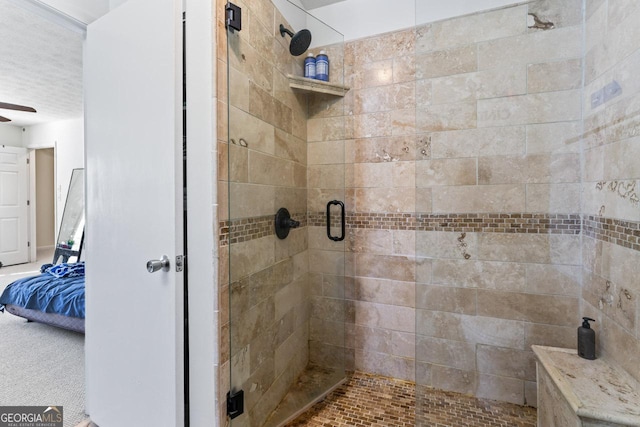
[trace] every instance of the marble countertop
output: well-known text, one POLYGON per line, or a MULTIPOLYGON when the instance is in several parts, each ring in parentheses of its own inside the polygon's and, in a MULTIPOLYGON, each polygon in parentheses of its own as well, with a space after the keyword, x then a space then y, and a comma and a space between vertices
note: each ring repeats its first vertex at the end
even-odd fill
POLYGON ((633 426, 640 426, 640 384, 622 369, 612 366, 604 359, 587 360, 577 356, 577 350, 533 345, 532 348, 539 362, 549 375, 579 417, 633 426))

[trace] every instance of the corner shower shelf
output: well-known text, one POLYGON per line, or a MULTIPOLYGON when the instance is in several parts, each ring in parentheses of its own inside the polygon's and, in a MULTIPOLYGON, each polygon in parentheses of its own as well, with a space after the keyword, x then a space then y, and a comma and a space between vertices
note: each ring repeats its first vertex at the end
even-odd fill
POLYGON ((292 88, 303 90, 308 92, 321 93, 337 96, 344 97, 346 93, 350 88, 345 86, 333 83, 312 79, 296 76, 289 74, 287 76, 289 80, 289 86, 292 88))

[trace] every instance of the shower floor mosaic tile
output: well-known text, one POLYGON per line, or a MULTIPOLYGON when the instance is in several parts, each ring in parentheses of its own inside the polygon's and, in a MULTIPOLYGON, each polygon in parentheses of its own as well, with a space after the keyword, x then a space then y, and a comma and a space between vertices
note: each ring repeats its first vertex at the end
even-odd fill
POLYGON ((286 427, 310 426, 315 427, 377 426, 396 427, 414 426, 427 427, 532 427, 536 426, 536 409, 529 407, 524 407, 507 403, 478 399, 457 393, 440 391, 425 387, 419 387, 420 391, 418 400, 420 408, 417 418, 415 412, 416 399, 414 383, 356 372, 348 381, 286 427))

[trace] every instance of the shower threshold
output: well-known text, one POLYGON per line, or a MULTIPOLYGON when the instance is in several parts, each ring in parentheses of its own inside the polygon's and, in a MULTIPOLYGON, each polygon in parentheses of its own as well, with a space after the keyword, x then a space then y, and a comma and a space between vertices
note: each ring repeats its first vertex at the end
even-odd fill
POLYGON ((347 379, 346 375, 343 369, 322 367, 315 365, 308 365, 298 378, 291 386, 288 392, 264 424, 263 427, 281 427, 295 419, 308 410, 315 404, 323 399, 329 394, 342 385, 347 379))

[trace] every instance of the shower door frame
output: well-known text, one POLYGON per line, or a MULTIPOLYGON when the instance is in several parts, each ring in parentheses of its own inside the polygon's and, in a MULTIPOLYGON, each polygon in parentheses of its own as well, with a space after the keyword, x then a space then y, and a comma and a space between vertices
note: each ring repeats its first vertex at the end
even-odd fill
MULTIPOLYGON (((288 58, 288 38, 280 37, 275 23, 272 47, 278 53, 266 58, 251 43, 258 43, 256 34, 265 29, 259 17, 260 12, 246 5, 241 13, 251 18, 242 20, 244 28, 227 32, 227 130, 226 141, 227 159, 228 216, 221 219, 221 244, 228 253, 228 276, 221 285, 229 285, 229 392, 227 399, 231 426, 277 426, 295 417, 337 387, 346 379, 345 280, 346 259, 345 226, 345 174, 344 107, 342 102, 334 108, 338 121, 338 140, 319 138, 311 142, 306 120, 313 114, 325 119, 321 112, 312 112, 319 102, 335 103, 334 97, 314 99, 305 92, 290 89, 287 74, 302 75, 301 60, 292 57, 284 63, 278 63, 261 75, 253 67, 264 66, 272 58, 288 58), (315 390, 302 402, 280 412, 286 403, 276 399, 279 406, 274 412, 266 402, 273 397, 268 392, 283 394, 284 387, 306 382, 323 384, 322 389, 315 390), (279 208, 288 208, 293 220, 301 222, 285 239, 276 238, 274 217, 279 208), (315 142, 318 146, 329 142, 337 147, 332 165, 308 160, 308 147, 315 142), (292 123, 280 119, 274 115, 288 108, 292 110, 292 123), (268 335, 274 324, 285 325, 272 336, 268 335), (331 207, 332 228, 327 230, 327 214, 331 207), (258 108, 266 102, 274 111, 258 108), (287 349, 297 341, 297 352, 287 349), (247 23, 262 26, 256 29, 247 28, 247 23), (264 378, 274 376, 274 382, 268 383, 264 378), (264 76, 272 72, 271 80, 264 76), (284 361, 291 354, 297 355, 284 361)), ((344 69, 336 53, 335 78, 342 84, 344 69)), ((339 35, 341 44, 335 49, 344 52, 343 37, 339 35)), ((274 7, 274 16, 283 19, 278 8, 274 7)), ((268 37, 268 30, 260 35, 268 37)))

